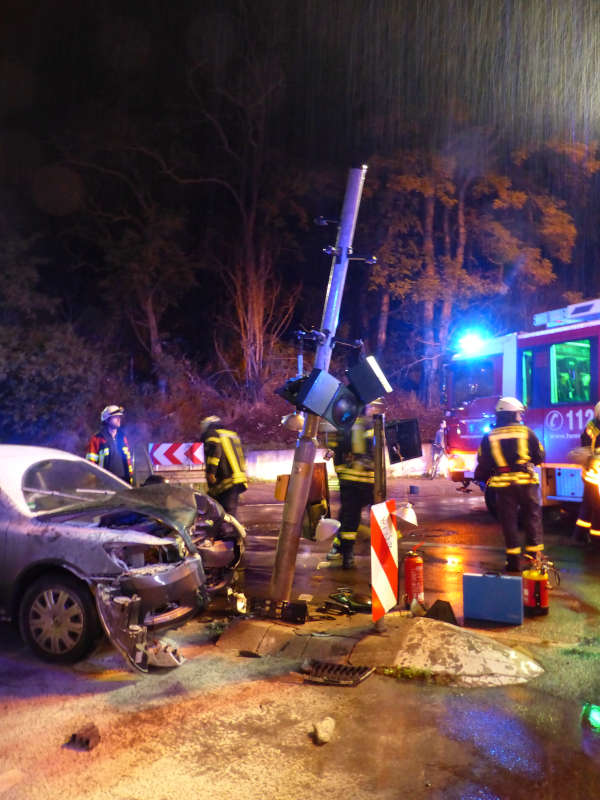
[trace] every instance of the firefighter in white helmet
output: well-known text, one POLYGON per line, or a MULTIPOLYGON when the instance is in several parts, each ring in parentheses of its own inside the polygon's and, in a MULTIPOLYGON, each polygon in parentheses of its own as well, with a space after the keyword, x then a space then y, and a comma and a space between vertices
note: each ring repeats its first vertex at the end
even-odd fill
POLYGON ((100 414, 101 428, 89 441, 85 458, 109 471, 130 484, 133 484, 134 474, 133 459, 126 436, 121 427, 124 411, 123 407, 116 405, 107 405, 100 414))
POLYGON ((588 542, 588 536, 600 537, 600 401, 594 406, 594 417, 587 424, 580 438, 581 446, 590 448, 591 454, 585 469, 581 470, 584 484, 583 496, 576 525, 575 536, 576 540, 582 542, 588 542))
POLYGON ((474 477, 476 481, 483 482, 496 493, 498 517, 502 526, 506 550, 506 568, 508 572, 519 572, 521 568, 520 556, 522 552, 521 540, 519 532, 519 516, 525 531, 526 545, 525 552, 533 557, 543 549, 542 513, 539 498, 539 481, 534 466, 543 462, 544 449, 534 432, 522 423, 523 405, 516 397, 501 397, 496 407, 496 423, 493 429, 483 437, 479 447, 474 477))

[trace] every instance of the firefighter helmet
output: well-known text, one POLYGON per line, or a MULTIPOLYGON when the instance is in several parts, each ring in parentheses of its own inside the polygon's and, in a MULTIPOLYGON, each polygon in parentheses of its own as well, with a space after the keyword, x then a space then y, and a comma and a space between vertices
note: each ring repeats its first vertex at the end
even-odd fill
POLYGON ((525 408, 523 404, 517 398, 509 396, 505 396, 500 398, 496 406, 496 412, 506 411, 509 412, 524 412, 525 408))
POLYGON ((208 432, 209 428, 214 427, 221 424, 221 419, 217 416, 212 415, 205 418, 201 421, 200 428, 200 440, 202 441, 208 432))
POLYGON ((101 422, 107 421, 110 417, 115 416, 121 416, 125 413, 123 407, 116 405, 110 405, 105 407, 102 411, 100 416, 101 422))

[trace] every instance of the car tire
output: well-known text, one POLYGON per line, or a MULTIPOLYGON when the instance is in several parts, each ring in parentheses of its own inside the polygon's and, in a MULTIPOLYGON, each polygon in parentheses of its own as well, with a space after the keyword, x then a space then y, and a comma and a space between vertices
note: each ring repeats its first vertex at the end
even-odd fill
POLYGON ((19 625, 22 638, 38 656, 44 660, 55 663, 72 663, 84 657, 92 648, 100 632, 99 622, 92 596, 87 586, 70 575, 56 572, 45 575, 34 581, 25 592, 19 608, 19 625))

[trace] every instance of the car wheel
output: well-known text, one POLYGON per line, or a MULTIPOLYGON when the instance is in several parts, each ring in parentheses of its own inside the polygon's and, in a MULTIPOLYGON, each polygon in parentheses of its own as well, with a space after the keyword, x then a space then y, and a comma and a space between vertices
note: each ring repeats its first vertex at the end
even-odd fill
POLYGON ((99 624, 92 597, 87 587, 69 575, 54 573, 38 578, 25 592, 19 610, 19 624, 22 637, 36 654, 45 660, 57 663, 71 663, 80 659, 90 651, 99 632, 99 624))

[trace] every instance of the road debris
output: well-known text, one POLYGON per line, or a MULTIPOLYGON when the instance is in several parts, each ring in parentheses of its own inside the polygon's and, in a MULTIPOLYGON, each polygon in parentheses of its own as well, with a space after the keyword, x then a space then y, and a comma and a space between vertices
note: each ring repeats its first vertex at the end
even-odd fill
POLYGON ((96 747, 100 740, 100 734, 97 726, 93 723, 89 723, 76 732, 72 733, 66 745, 74 749, 88 751, 96 747))
POLYGON ((156 667, 165 668, 178 667, 187 660, 179 653, 176 643, 162 637, 162 639, 154 640, 148 643, 147 652, 148 665, 156 667))
POLYGON ((313 725, 312 737, 315 744, 320 745, 328 743, 332 738, 335 728, 335 720, 331 717, 328 716, 313 725))

